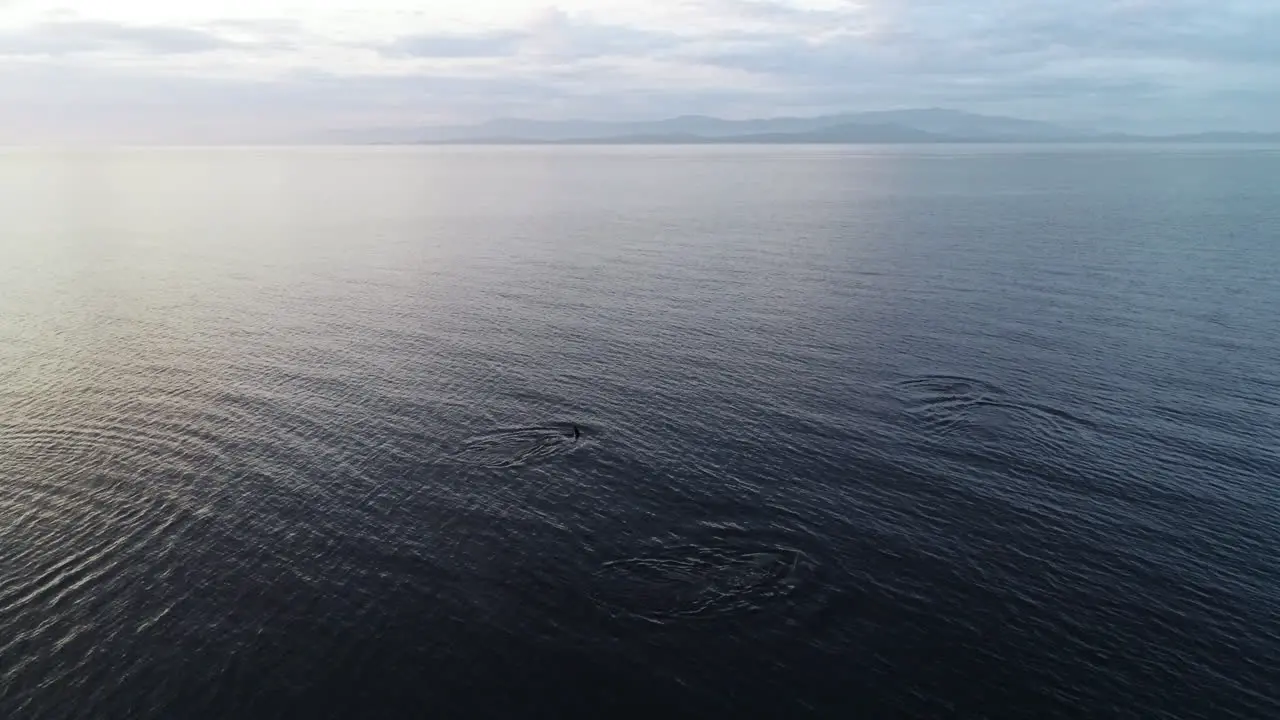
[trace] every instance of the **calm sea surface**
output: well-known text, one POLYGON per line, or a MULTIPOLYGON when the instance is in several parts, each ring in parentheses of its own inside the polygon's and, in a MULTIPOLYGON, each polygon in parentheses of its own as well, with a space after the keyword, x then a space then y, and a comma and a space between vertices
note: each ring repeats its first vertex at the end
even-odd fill
POLYGON ((647 148, 2 151, 0 156, 0 717, 91 719, 513 717, 1280 718, 1280 150, 1252 148, 647 148))

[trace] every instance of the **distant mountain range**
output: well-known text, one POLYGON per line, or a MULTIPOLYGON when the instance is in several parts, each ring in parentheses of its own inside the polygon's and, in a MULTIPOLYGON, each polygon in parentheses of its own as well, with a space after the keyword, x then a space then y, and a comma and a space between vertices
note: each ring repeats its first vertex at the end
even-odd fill
POLYGON ((375 130, 341 135, 344 142, 396 144, 725 144, 922 143, 1110 142, 1263 143, 1280 142, 1280 133, 1205 133, 1157 136, 1108 133, 1010 117, 987 116, 946 108, 878 111, 821 116, 736 120, 690 115, 655 121, 619 122, 614 121, 497 119, 475 125, 430 127, 421 129, 375 130))

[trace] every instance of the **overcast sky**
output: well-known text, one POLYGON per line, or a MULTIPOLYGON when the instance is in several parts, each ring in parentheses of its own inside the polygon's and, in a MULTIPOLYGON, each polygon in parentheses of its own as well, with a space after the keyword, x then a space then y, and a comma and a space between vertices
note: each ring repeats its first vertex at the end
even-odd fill
POLYGON ((180 0, 0 0, 0 142, 56 142, 66 140, 183 141, 299 138, 332 129, 478 120, 497 116, 639 118, 698 113, 737 117, 940 106, 1125 130, 1280 129, 1280 0, 566 0, 551 5, 535 0, 213 0, 197 3, 180 0))

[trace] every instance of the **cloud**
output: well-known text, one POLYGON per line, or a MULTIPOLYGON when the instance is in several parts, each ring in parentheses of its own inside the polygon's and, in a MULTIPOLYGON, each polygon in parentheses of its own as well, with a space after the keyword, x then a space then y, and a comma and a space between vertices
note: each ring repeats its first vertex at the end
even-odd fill
POLYGON ((713 22, 722 30, 737 31, 751 28, 781 32, 794 29, 812 30, 817 27, 839 25, 863 13, 861 5, 853 3, 843 3, 829 7, 814 7, 794 4, 777 0, 698 0, 688 6, 696 15, 713 22))
POLYGON ((816 102, 822 97, 904 103, 919 102, 1027 109, 1041 117, 1114 117, 1139 100, 1153 105, 1130 115, 1150 124, 1151 108, 1167 100, 1170 113, 1163 126, 1193 127, 1198 119, 1187 116, 1186 95, 1229 98, 1241 111, 1237 125, 1280 127, 1279 103, 1260 100, 1275 89, 1280 72, 1280 48, 1266 28, 1280 26, 1280 8, 1261 1, 1228 0, 1215 6, 1186 0, 1095 0, 1068 5, 991 0, 946 3, 923 0, 879 0, 849 11, 839 29, 787 35, 763 33, 727 38, 702 52, 702 61, 801 87, 816 102), (1271 109, 1258 114, 1259 103, 1271 109))
POLYGON ((127 25, 100 21, 63 21, 41 23, 22 30, 0 33, 0 55, 41 55, 52 56, 125 50, 161 55, 197 53, 229 48, 235 45, 216 35, 196 29, 176 27, 127 25))
POLYGON ((438 34, 420 34, 401 36, 377 49, 387 57, 444 58, 499 57, 511 55, 517 51, 525 35, 515 32, 491 32, 467 35, 463 34, 444 35, 438 34))
POLYGON ((871 5, 852 31, 821 38, 767 36, 708 57, 708 61, 758 72, 812 77, 864 70, 912 74, 1027 73, 1065 58, 1183 62, 1280 64, 1280 45, 1249 18, 1263 14, 1280 22, 1280 12, 1262 13, 1258 8, 1234 18, 1203 12, 1203 4, 1175 0, 1166 3, 1100 0, 1070 5, 1015 3, 1005 0, 973 1, 944 8, 939 3, 898 1, 871 5))
POLYGON ((547 56, 566 58, 601 57, 645 57, 676 47, 684 41, 680 34, 668 31, 653 31, 616 24, 598 22, 585 18, 575 17, 563 11, 552 8, 537 15, 527 27, 528 45, 534 52, 547 56))
POLYGON ((1155 131, 1244 128, 1280 130, 1280 44, 1272 37, 1280 22, 1280 4, 1269 0, 1082 0, 1071 4, 1001 0, 565 0, 550 8, 515 0, 472 0, 462 5, 425 4, 404 0, 370 0, 358 14, 332 0, 317 0, 286 19, 284 0, 238 3, 236 16, 182 4, 161 7, 131 0, 96 5, 95 16, 32 14, 25 25, 0 26, 0 102, 9 116, 38 115, 56 104, 68 122, 94 123, 94 113, 133 119, 140 133, 153 124, 157 133, 214 121, 251 130, 255 123, 304 130, 474 120, 498 116, 622 118, 704 113, 739 117, 938 105, 1128 130, 1155 131))
POLYGON ((441 34, 434 33, 403 35, 376 48, 380 53, 389 57, 444 58, 491 58, 521 56, 548 59, 568 60, 597 57, 640 56, 677 46, 682 40, 674 33, 656 32, 576 18, 561 10, 551 8, 538 13, 525 23, 509 30, 488 32, 441 34))

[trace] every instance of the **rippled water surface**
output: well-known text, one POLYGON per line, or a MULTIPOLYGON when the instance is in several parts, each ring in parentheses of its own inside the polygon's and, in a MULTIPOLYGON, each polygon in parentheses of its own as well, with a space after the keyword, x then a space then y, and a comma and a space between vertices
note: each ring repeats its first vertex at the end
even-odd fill
POLYGON ((1252 148, 720 148, 144 150, 0 153, 0 718, 720 717, 1280 718, 1280 151, 1252 148))

